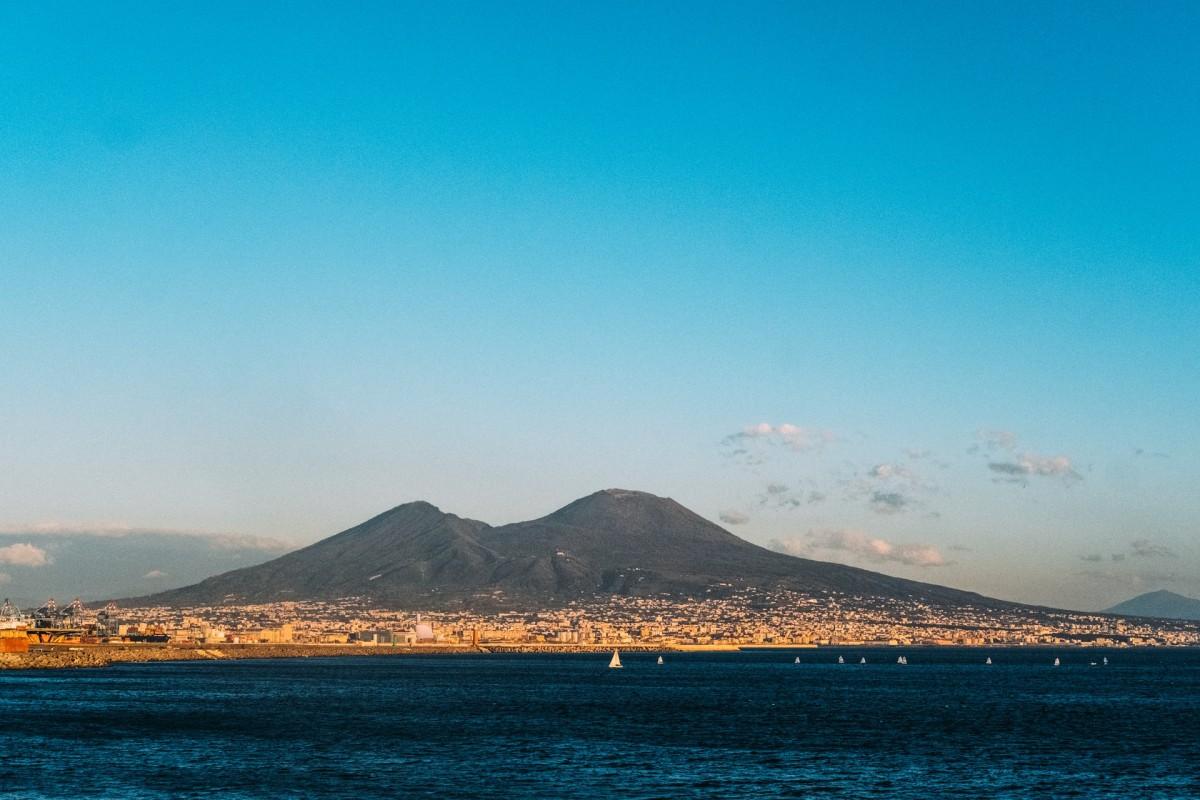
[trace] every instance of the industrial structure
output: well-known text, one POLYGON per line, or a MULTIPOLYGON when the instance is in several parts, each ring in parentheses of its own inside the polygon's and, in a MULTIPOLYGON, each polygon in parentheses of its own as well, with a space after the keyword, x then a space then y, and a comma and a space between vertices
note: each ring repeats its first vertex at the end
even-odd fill
POLYGON ((18 653, 28 651, 29 641, 27 633, 28 621, 20 611, 6 598, 0 608, 0 653, 18 653))

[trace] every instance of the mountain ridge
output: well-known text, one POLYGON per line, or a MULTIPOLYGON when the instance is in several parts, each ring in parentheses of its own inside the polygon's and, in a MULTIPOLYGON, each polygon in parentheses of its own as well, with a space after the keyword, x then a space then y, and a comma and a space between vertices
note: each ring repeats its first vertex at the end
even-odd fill
POLYGON ((216 575, 190 586, 121 601, 128 604, 181 606, 365 597, 380 607, 472 608, 494 607, 548 607, 604 595, 712 597, 747 588, 809 592, 830 591, 892 599, 921 599, 936 605, 1007 608, 1019 605, 957 589, 885 575, 856 567, 786 555, 745 541, 673 500, 634 490, 607 489, 582 497, 538 519, 495 526, 450 514, 423 500, 402 504, 338 533, 265 563, 216 575))

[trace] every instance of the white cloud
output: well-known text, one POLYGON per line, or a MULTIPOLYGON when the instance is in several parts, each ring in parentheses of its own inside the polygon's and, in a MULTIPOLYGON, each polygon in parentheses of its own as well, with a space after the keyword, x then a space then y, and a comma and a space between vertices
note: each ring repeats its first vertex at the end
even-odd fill
POLYGON ((1025 483, 1025 476, 1059 477, 1069 482, 1082 480, 1082 476, 1075 470, 1070 458, 1063 455, 1044 457, 1027 451, 1014 461, 989 462, 988 468, 1001 476, 995 479, 1002 482, 1025 483))
POLYGON ((206 542, 215 550, 258 550, 266 552, 281 552, 292 549, 294 545, 285 541, 271 537, 181 529, 159 528, 142 528, 119 524, 81 524, 49 521, 36 523, 0 525, 0 535, 41 536, 81 536, 105 538, 122 538, 136 536, 177 537, 191 538, 206 542))
POLYGON ((142 578, 149 579, 157 579, 167 577, 169 573, 159 569, 155 569, 146 573, 142 578))
POLYGON ((726 437, 726 445, 738 441, 753 440, 782 445, 799 452, 818 449, 836 440, 836 436, 827 430, 799 426, 789 423, 775 425, 765 422, 745 427, 741 432, 726 437))
POLYGON ((0 564, 20 566, 36 567, 48 565, 52 561, 45 550, 30 543, 17 543, 0 548, 0 564))
POLYGON ((911 543, 896 543, 852 529, 813 531, 804 537, 785 540, 772 540, 771 548, 794 555, 810 556, 819 551, 829 551, 844 552, 865 560, 879 563, 894 562, 913 566, 930 567, 945 566, 948 562, 937 548, 931 545, 911 543))
MULTIPOLYGON (((86 535, 102 537, 120 537, 143 531, 128 525, 108 523, 86 524, 67 523, 58 521, 37 521, 39 522, 9 524, 0 526, 0 534, 39 535, 86 535)), ((181 531, 161 530, 163 534, 185 533, 181 531)))
POLYGON ((277 538, 237 534, 208 534, 203 537, 216 549, 223 550, 259 550, 269 552, 280 552, 292 549, 295 546, 277 538))

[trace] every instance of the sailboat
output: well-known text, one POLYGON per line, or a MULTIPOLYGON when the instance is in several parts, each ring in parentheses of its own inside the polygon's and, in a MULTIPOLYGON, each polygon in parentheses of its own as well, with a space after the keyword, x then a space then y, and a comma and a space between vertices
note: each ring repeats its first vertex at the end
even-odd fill
POLYGON ((897 663, 901 665, 906 665, 908 664, 906 656, 898 656, 897 663))
POLYGON ((614 649, 610 662, 608 666, 613 669, 619 669, 623 667, 620 660, 618 651, 614 649))
POLYGON ((985 664, 988 665, 992 665, 992 659, 990 656, 986 658, 985 664))
POLYGON ((867 664, 867 661, 864 656, 863 658, 860 658, 860 662, 859 663, 864 665, 867 664))
POLYGON ((1061 664, 1060 660, 1057 656, 1053 661, 1053 666, 1057 667, 1061 664))
POLYGON ((664 663, 663 657, 660 654, 657 659, 657 665, 663 665, 664 663))
POLYGON ((843 657, 839 655, 837 662, 839 664, 844 664, 845 662, 843 657))
POLYGON ((1108 657, 1104 657, 1102 661, 1103 665, 1107 666, 1109 663, 1108 657))
POLYGON ((798 665, 801 663, 799 658, 797 655, 794 660, 794 664, 798 665))

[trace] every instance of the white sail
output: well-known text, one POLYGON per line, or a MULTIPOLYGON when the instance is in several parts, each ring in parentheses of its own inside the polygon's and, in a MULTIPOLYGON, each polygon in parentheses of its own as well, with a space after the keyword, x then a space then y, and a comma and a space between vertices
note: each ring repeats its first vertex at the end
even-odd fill
POLYGON ((993 662, 992 661, 991 657, 988 657, 985 663, 988 665, 992 665, 993 662))
POLYGON ((863 658, 861 658, 859 663, 861 664, 865 664, 868 662, 867 661, 864 656, 863 658))
POLYGON ((838 665, 839 664, 844 664, 844 658, 840 655, 837 660, 838 665))
POLYGON ((657 664, 659 665, 663 665, 664 663, 663 657, 660 654, 657 659, 657 664))
POLYGON ((623 667, 620 660, 618 651, 614 649, 609 665, 609 668, 619 669, 623 667))
POLYGON ((1102 663, 1107 666, 1109 662, 1107 657, 1104 657, 1102 663))
POLYGON ((794 664, 798 664, 797 665, 801 663, 799 658, 797 655, 794 660, 794 664))
POLYGON ((1057 656, 1054 660, 1053 665, 1054 667, 1060 666, 1060 660, 1057 656))

